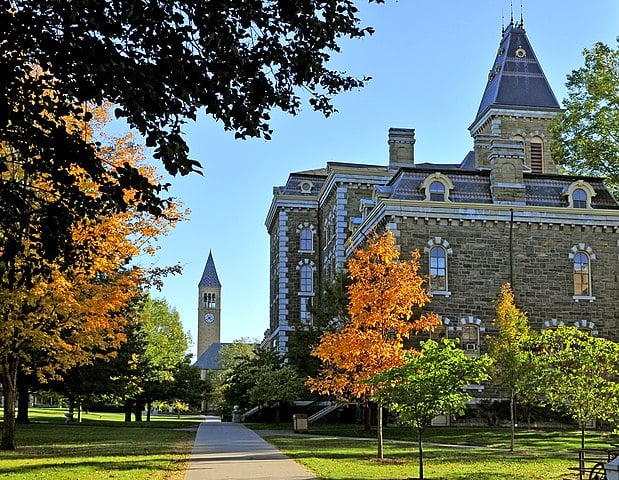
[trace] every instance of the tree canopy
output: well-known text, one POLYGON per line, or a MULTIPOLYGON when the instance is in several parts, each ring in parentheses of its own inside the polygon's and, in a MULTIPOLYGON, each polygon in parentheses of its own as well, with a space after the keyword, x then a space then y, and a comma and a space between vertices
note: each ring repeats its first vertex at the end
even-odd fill
POLYGON ((369 396, 373 388, 366 382, 375 374, 402 363, 403 341, 416 331, 430 330, 440 323, 435 314, 421 314, 416 310, 430 301, 423 279, 419 274, 418 252, 413 252, 411 260, 400 260, 400 253, 392 233, 388 231, 384 234, 375 236, 366 247, 358 249, 347 265, 351 281, 348 291, 349 295, 348 316, 340 329, 334 332, 325 332, 311 354, 321 359, 322 366, 317 377, 309 379, 308 384, 311 390, 324 394, 330 394, 347 399, 357 399, 369 396))
POLYGON ((556 410, 567 412, 581 427, 581 447, 585 449, 585 428, 589 422, 597 420, 614 420, 619 414, 619 348, 619 344, 608 339, 594 336, 588 332, 578 330, 576 327, 560 325, 557 329, 547 329, 530 341, 528 347, 532 352, 535 371, 536 384, 541 401, 556 410))
POLYGON ((570 172, 578 174, 605 177, 616 195, 619 192, 619 39, 615 49, 601 42, 596 43, 592 48, 583 50, 584 66, 572 72, 567 78, 568 98, 564 99, 565 112, 557 118, 552 127, 553 138, 552 147, 554 158, 570 172))
MULTIPOLYGON (((348 315, 339 330, 323 333, 317 346, 313 349, 312 354, 321 360, 321 367, 317 376, 309 378, 307 382, 310 390, 323 394, 334 395, 341 399, 361 399, 367 402, 373 393, 373 386, 368 381, 375 374, 402 364, 403 360, 403 342, 414 332, 429 331, 440 323, 436 314, 422 314, 418 309, 430 301, 423 279, 419 274, 418 251, 412 252, 410 260, 401 260, 399 249, 396 245, 394 236, 389 230, 380 235, 376 234, 364 248, 359 248, 349 260, 347 266, 351 282, 348 288, 349 300, 348 315)), ((378 457, 383 458, 382 425, 382 408, 379 404, 377 419, 378 423, 378 457)), ((369 429, 369 416, 368 416, 366 425, 369 429)))
MULTIPOLYGON (((44 171, 25 168, 29 160, 13 154, 10 146, 0 143, 0 164, 8 168, 0 172, 0 196, 4 199, 24 194, 26 199, 23 209, 13 203, 14 218, 0 217, 0 373, 5 399, 5 418, 13 418, 16 373, 19 367, 36 373, 42 380, 77 365, 88 363, 95 356, 107 356, 127 339, 124 330, 130 314, 127 307, 137 294, 138 287, 146 281, 146 271, 128 264, 136 256, 155 252, 155 240, 184 216, 173 201, 156 216, 142 210, 139 190, 124 187, 123 200, 128 208, 122 211, 112 208, 86 213, 64 196, 64 188, 44 171), (70 245, 69 251, 54 247, 48 236, 71 237, 64 245, 70 245), (69 217, 64 217, 65 208, 71 211, 69 217)), ((145 166, 142 150, 129 135, 105 137, 98 132, 105 120, 105 109, 97 109, 91 114, 92 126, 67 118, 68 128, 90 142, 96 137, 100 144, 96 159, 101 165, 134 169, 155 185, 157 179, 154 170, 145 166)), ((93 201, 101 197, 106 186, 91 177, 87 170, 72 164, 65 171, 72 188, 93 201)), ((11 423, 4 422, 2 449, 15 449, 11 423)))
MULTIPOLYGON (((56 2, 37 2, 14 0, 0 12, 3 28, 0 34, 0 69, 3 73, 0 86, 6 94, 0 102, 0 132, 10 125, 13 134, 38 115, 31 105, 30 98, 53 83, 56 94, 56 120, 63 118, 63 110, 87 102, 117 104, 115 114, 141 133, 171 174, 186 174, 199 168, 198 162, 191 159, 180 128, 187 119, 195 119, 201 110, 219 121, 226 130, 235 130, 237 137, 270 136, 270 112, 274 107, 293 114, 298 112, 305 96, 313 108, 329 116, 334 110, 331 100, 336 93, 364 86, 365 81, 332 69, 328 65, 333 53, 339 52, 341 39, 363 37, 372 33, 372 28, 362 26, 354 0, 314 0, 286 1, 209 0, 198 2, 183 0, 151 1, 139 0, 56 2), (30 78, 33 64, 41 67, 36 79, 30 78)), ((55 128, 56 139, 63 157, 70 153, 93 157, 91 147, 55 128)), ((34 141, 44 159, 58 157, 40 132, 34 141)), ((136 181, 133 171, 119 172, 128 182, 136 181)), ((34 123, 30 131, 34 134, 41 126, 34 123)), ((384 0, 368 0, 379 4, 384 0)))
POLYGON ((528 353, 525 347, 531 336, 527 315, 515 305, 514 294, 510 284, 504 284, 501 289, 496 306, 496 316, 493 324, 498 329, 498 333, 489 340, 489 354, 494 361, 490 371, 493 383, 500 386, 507 391, 510 399, 510 409, 511 431, 510 450, 514 451, 515 433, 515 396, 531 389, 531 367, 528 353))
POLYGON ((488 378, 487 369, 492 361, 486 356, 469 358, 454 340, 443 339, 440 344, 432 340, 424 341, 420 351, 405 351, 403 365, 376 374, 370 381, 374 388, 373 397, 399 414, 400 421, 417 429, 419 453, 419 478, 424 479, 422 434, 437 415, 463 412, 466 402, 471 400, 471 396, 463 388, 478 383, 488 378))

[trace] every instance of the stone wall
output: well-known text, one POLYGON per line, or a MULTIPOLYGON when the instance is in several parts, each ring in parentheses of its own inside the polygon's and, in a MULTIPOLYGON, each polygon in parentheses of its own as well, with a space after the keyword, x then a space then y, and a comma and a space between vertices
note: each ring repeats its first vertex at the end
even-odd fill
POLYGON ((510 280, 510 257, 513 263, 513 284, 517 306, 527 313, 532 327, 539 330, 553 319, 571 325, 586 320, 589 326, 592 321, 598 334, 619 340, 617 320, 619 312, 619 233, 611 228, 606 229, 590 225, 586 226, 517 222, 512 225, 511 256, 510 251, 510 221, 453 221, 446 219, 403 218, 395 218, 402 255, 409 255, 412 250, 419 249, 421 253, 421 270, 424 275, 429 273, 428 256, 423 251, 430 240, 446 240, 452 251, 448 256, 448 295, 435 295, 428 309, 454 321, 471 316, 480 319, 487 332, 492 330, 494 307, 501 285, 510 280), (574 301, 573 262, 569 255, 574 246, 590 248, 596 257, 591 261, 592 295, 595 299, 574 301))

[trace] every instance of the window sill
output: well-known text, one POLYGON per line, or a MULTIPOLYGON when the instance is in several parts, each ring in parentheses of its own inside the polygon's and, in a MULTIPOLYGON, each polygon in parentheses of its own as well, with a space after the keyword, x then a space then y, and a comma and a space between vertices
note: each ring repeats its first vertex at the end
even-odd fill
POLYGON ((578 296, 576 295, 572 297, 575 302, 583 301, 587 301, 592 302, 597 299, 596 298, 595 296, 578 296))
POLYGON ((297 251, 299 252, 297 253, 313 254, 316 252, 312 249, 313 250, 305 250, 301 249, 297 251))
POLYGON ((449 291, 433 291, 429 293, 433 296, 440 296, 449 297, 451 296, 451 292, 449 291))

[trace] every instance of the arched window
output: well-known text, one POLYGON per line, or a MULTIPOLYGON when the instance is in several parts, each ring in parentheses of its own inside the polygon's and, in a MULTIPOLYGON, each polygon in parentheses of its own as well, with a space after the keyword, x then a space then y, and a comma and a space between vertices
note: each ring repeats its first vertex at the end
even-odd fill
POLYGON ((582 180, 577 180, 564 189, 562 193, 567 199, 567 206, 570 208, 576 208, 583 209, 592 208, 592 200, 596 195, 595 190, 591 184, 582 180))
POLYGON ((462 335, 461 333, 462 346, 465 351, 467 355, 475 356, 479 355, 480 329, 478 325, 474 324, 466 324, 462 326, 462 335))
POLYGON ((435 181, 430 184, 429 188, 430 198, 431 201, 445 201, 445 185, 439 181, 435 181))
POLYGON ((419 187, 424 196, 424 201, 450 202, 449 197, 454 187, 453 182, 444 174, 437 172, 427 176, 419 187))
POLYGON ((216 294, 214 293, 204 293, 203 296, 204 303, 204 307, 207 308, 211 309, 216 308, 216 294))
POLYGON ((300 292, 313 292, 313 270, 312 266, 308 265, 303 265, 300 269, 300 292))
POLYGON ((574 255, 574 296, 590 296, 591 292, 590 257, 584 252, 579 252, 574 255))
POLYGON ((572 193, 572 204, 573 208, 587 208, 587 204, 588 196, 586 192, 581 188, 576 188, 572 193))
POLYGON ((430 292, 440 292, 447 291, 447 251, 441 246, 433 246, 430 250, 430 260, 429 267, 430 281, 430 292))
POLYGON ((300 250, 305 251, 313 251, 313 232, 308 228, 303 228, 300 233, 300 250))

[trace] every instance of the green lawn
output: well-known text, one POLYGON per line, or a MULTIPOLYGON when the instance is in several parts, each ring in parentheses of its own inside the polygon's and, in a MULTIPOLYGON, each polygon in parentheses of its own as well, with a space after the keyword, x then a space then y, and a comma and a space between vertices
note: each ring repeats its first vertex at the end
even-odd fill
POLYGON ((0 477, 21 480, 49 479, 54 480, 98 480, 104 478, 140 480, 178 480, 184 477, 188 457, 194 442, 196 428, 201 419, 197 417, 153 416, 151 422, 124 423, 122 414, 83 414, 83 423, 65 425, 62 409, 31 409, 31 424, 17 426, 17 452, 0 452, 0 477))
MULTIPOLYGON (((563 479, 569 472, 569 468, 577 466, 577 455, 571 451, 580 447, 579 431, 556 430, 518 431, 515 454, 508 452, 510 430, 497 428, 449 428, 439 427, 429 429, 424 436, 425 442, 425 478, 439 480, 498 480, 563 479)), ((306 466, 323 480, 402 479, 416 478, 418 474, 418 462, 415 433, 410 429, 402 427, 384 429, 387 439, 398 440, 385 443, 385 462, 376 461, 376 448, 375 431, 365 433, 360 426, 311 425, 310 433, 327 436, 320 438, 305 435, 285 436, 268 436, 267 440, 306 466), (368 436, 374 437, 366 440, 358 439, 368 436)), ((607 433, 589 432, 587 447, 606 448, 617 439, 609 437, 607 433)), ((266 425, 252 424, 253 429, 270 429, 266 425)))

